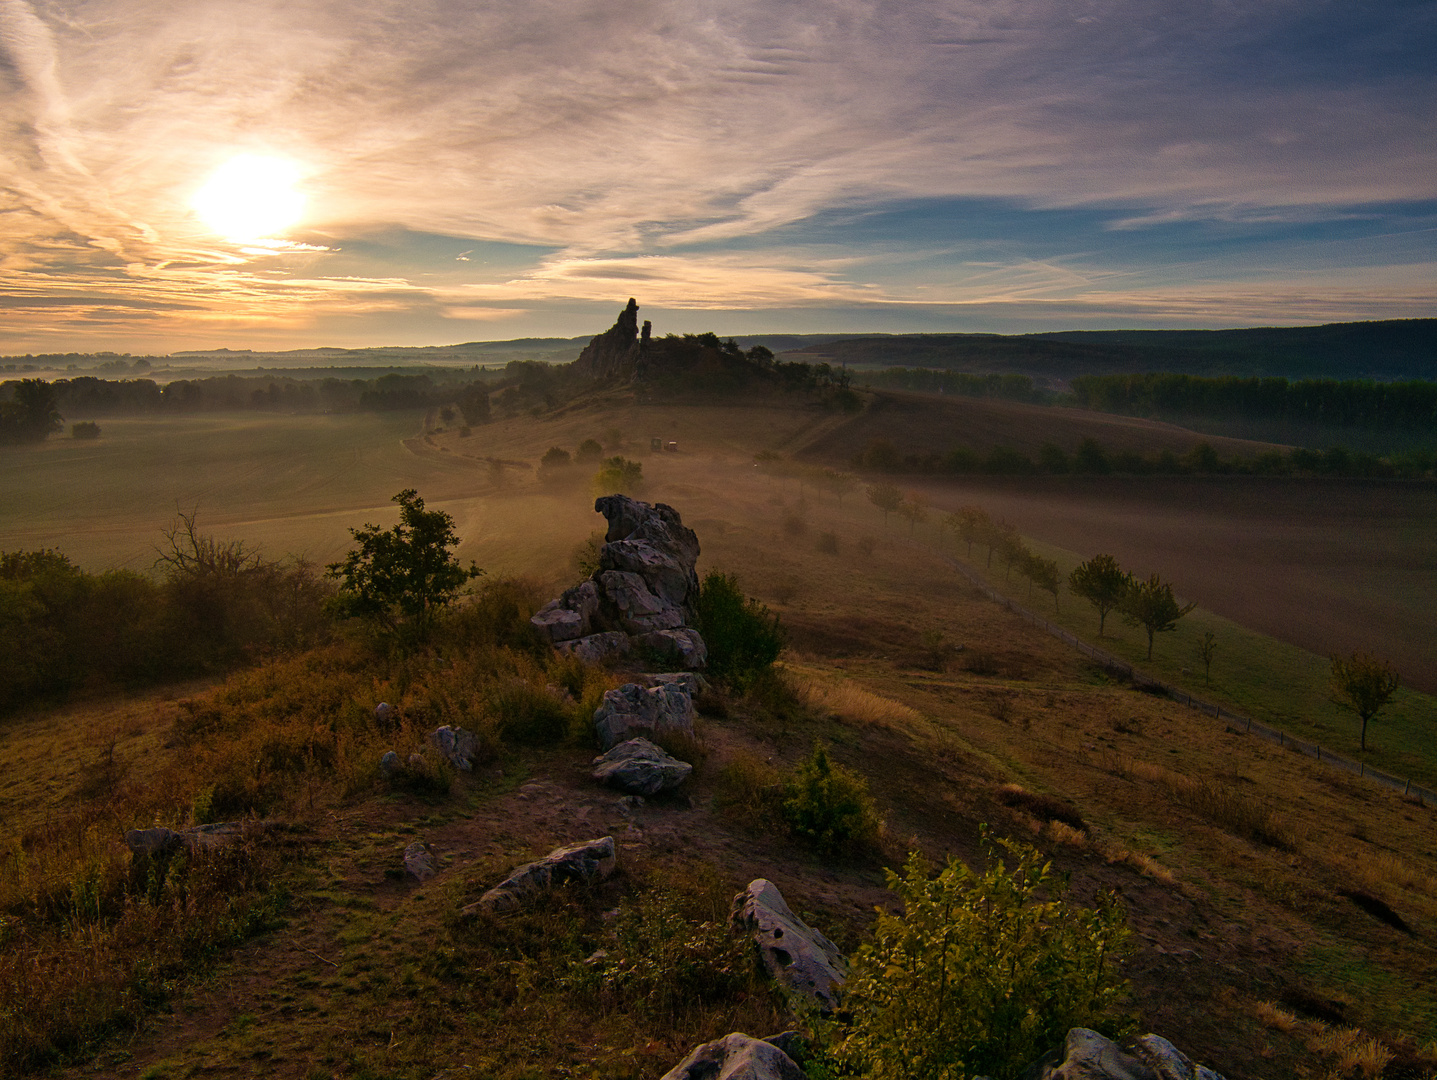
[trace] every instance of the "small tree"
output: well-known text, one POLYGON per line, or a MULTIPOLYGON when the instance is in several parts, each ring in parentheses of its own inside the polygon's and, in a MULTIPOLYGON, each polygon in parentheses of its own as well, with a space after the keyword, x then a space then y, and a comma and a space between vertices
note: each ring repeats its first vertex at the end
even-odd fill
POLYGON ((845 1022, 834 1023, 835 1055, 843 1073, 881 1080, 961 1080, 981 1074, 1015 1080, 1033 1060, 1061 1042, 1070 1027, 1090 1027, 1116 1037, 1128 1026, 1116 1009, 1126 988, 1116 964, 1128 935, 1122 910, 1112 894, 1100 893, 1095 911, 1066 901, 1064 883, 1032 847, 1000 839, 1001 853, 984 836, 990 867, 979 875, 953 859, 935 877, 917 853, 910 855, 901 876, 888 870, 888 886, 902 902, 903 915, 880 914, 874 926, 873 942, 858 949, 844 992, 845 1022), (1011 870, 999 855, 1013 857, 1011 870))
POLYGON ((1361 750, 1366 751, 1365 738, 1369 721, 1387 705, 1399 686, 1400 676, 1387 661, 1359 651, 1346 658, 1336 655, 1332 655, 1330 681, 1334 703, 1356 713, 1361 721, 1361 750))
POLYGON ((334 605, 341 614, 366 619, 389 633, 424 639, 438 611, 452 602, 465 584, 483 573, 475 564, 463 568, 451 550, 459 544, 452 517, 443 511, 428 511, 414 489, 405 489, 392 498, 400 507, 400 522, 388 531, 371 524, 350 531, 357 544, 342 561, 327 566, 327 575, 342 582, 334 605))
POLYGON ((1197 643, 1197 651, 1205 670, 1205 685, 1210 685, 1210 666, 1215 653, 1217 643, 1213 632, 1209 630, 1204 632, 1202 639, 1197 643))
POLYGON ((1045 559, 1029 552, 1024 560, 1023 572, 1029 579, 1031 584, 1054 595, 1055 612, 1059 611, 1058 598, 1062 579, 1057 561, 1045 559))
POLYGON ((844 497, 854 491, 858 486, 858 479, 850 474, 830 469, 824 469, 822 482, 824 487, 837 498, 841 510, 844 497))
POLYGON ((715 571, 708 574, 701 582, 697 604, 698 626, 708 649, 708 670, 714 676, 728 681, 741 690, 770 668, 783 649, 787 639, 777 616, 758 600, 745 597, 736 577, 715 571))
POLYGON ((1001 526, 996 545, 1005 567, 1005 581, 1009 580, 1014 565, 1021 565, 1030 554, 1015 527, 1005 522, 1001 526))
POLYGON ((635 493, 643 487, 642 463, 619 456, 614 456, 604 460, 599 471, 595 476, 593 483, 596 490, 601 493, 635 493))
POLYGON ((970 505, 961 507, 958 511, 956 527, 958 534, 967 546, 967 557, 971 560, 973 542, 982 540, 986 530, 992 523, 986 511, 979 507, 970 505))
POLYGON ((903 496, 901 492, 895 485, 886 482, 873 485, 867 488, 867 495, 870 502, 883 511, 885 527, 890 513, 899 509, 903 502, 903 496))
POLYGON ((604 447, 596 440, 590 438, 580 442, 575 455, 575 460, 580 463, 587 463, 598 462, 602 457, 604 447))
POLYGON ((1120 606, 1132 583, 1132 576, 1121 569, 1111 555, 1099 554, 1074 569, 1069 576, 1069 588, 1071 592, 1087 600, 1100 612, 1100 637, 1104 636, 1106 614, 1120 606))
POLYGON ((1145 627, 1148 639, 1147 660, 1151 660, 1155 633, 1176 631, 1176 622, 1198 606, 1194 602, 1181 607, 1174 597, 1171 584, 1162 581, 1156 573, 1145 581, 1135 579, 1128 589, 1120 607, 1128 625, 1145 627))
POLYGON ((882 824, 864 778, 841 765, 830 762, 825 750, 819 743, 810 758, 800 763, 784 790, 783 814, 790 827, 824 853, 835 854, 873 845, 878 839, 882 824))
POLYGON ((916 524, 927 519, 927 512, 931 503, 927 496, 919 492, 908 492, 897 508, 897 512, 910 523, 910 535, 915 531, 916 524))

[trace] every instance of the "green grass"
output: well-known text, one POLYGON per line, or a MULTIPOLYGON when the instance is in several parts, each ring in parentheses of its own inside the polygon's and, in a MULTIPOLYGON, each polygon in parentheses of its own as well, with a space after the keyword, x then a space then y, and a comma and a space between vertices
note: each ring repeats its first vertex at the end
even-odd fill
MULTIPOLYGON (((1249 629, 1199 607, 1181 620, 1176 631, 1156 635, 1152 660, 1148 662, 1146 631, 1127 625, 1116 611, 1107 616, 1104 638, 1099 639, 1097 610, 1064 587, 1059 597, 1060 610, 1055 614, 1052 595, 1035 590, 1030 600, 1027 581, 1015 571, 1007 581, 996 554, 992 569, 985 569, 986 550, 975 544, 970 566, 992 585, 1043 618, 1169 684, 1340 755, 1433 789, 1437 786, 1437 698, 1403 687, 1369 727, 1367 753, 1359 749, 1360 724, 1355 715, 1332 704, 1328 687, 1329 659, 1249 629), (1197 645, 1208 630, 1218 640, 1209 685, 1205 680, 1197 645)), ((1027 539, 1031 551, 1057 562, 1064 579, 1083 558, 1072 551, 1027 539)))

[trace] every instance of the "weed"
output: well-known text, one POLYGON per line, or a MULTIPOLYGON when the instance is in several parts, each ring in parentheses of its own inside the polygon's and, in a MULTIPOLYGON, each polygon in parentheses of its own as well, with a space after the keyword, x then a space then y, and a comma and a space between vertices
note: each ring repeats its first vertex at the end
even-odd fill
POLYGON ((720 768, 716 777, 716 804, 722 812, 757 829, 768 828, 781 821, 783 794, 783 777, 778 769, 749 751, 739 751, 720 768))

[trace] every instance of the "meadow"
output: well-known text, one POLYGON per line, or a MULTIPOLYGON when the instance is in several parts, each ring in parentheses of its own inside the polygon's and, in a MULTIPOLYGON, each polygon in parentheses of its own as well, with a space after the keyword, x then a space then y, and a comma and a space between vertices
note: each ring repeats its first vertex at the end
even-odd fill
MULTIPOLYGON (((1124 968, 1142 1029, 1158 1031, 1229 1078, 1361 1076, 1362 1064, 1330 1048, 1377 1036, 1393 1055, 1389 1077, 1421 1077, 1436 1066, 1437 860, 1431 841, 1435 810, 1259 741, 1225 732, 1204 716, 1113 681, 1070 649, 980 596, 948 566, 955 539, 879 515, 858 490, 839 501, 753 468, 757 449, 801 456, 820 443, 844 448, 846 417, 794 408, 658 407, 620 398, 459 432, 426 432, 420 417, 173 421, 171 429, 116 426, 84 452, 118 451, 104 467, 57 441, 5 463, 0 549, 53 543, 91 566, 142 565, 174 507, 194 505, 214 531, 324 561, 345 550, 350 525, 393 520, 389 497, 408 486, 454 516, 470 557, 530 606, 580 577, 573 558, 602 522, 592 511, 591 467, 541 479, 534 467, 546 449, 592 438, 644 464, 645 496, 675 505, 704 545, 699 570, 727 570, 779 614, 790 638, 777 692, 717 695, 703 707, 699 764, 686 799, 624 811, 586 779, 592 748, 577 729, 539 747, 494 742, 477 772, 430 789, 387 787, 376 766, 383 748, 416 749, 433 722, 490 723, 490 677, 541 696, 552 683, 577 679, 580 703, 612 680, 474 644, 474 621, 408 667, 332 649, 202 683, 75 704, 0 721, 0 752, 17 765, 0 785, 0 893, 7 935, 31 918, 39 895, 65 915, 25 933, 99 936, 101 924, 74 918, 87 876, 114 858, 124 827, 199 819, 219 793, 285 825, 277 840, 258 841, 275 908, 124 1021, 48 1060, 52 1073, 77 1076, 431 1077, 443 1069, 521 1080, 547 1075, 622 1080, 661 1075, 699 1040, 785 1021, 754 987, 679 1014, 647 1013, 639 1000, 597 996, 560 979, 606 940, 602 914, 682 891, 684 918, 722 922, 725 897, 762 875, 847 949, 860 942, 883 892, 881 870, 912 848, 979 861, 978 824, 1037 843, 1087 903, 1101 886, 1119 889, 1136 936, 1124 968), (879 850, 819 857, 765 814, 764 784, 788 774, 817 742, 866 778, 888 827, 879 850), (623 873, 612 888, 494 926, 466 923, 457 910, 524 858, 606 830, 617 836, 623 873), (416 838, 434 847, 442 873, 424 886, 404 881, 399 857, 416 838), (378 699, 398 703, 405 726, 385 732, 368 720, 378 699), (13 510, 12 491, 53 509, 59 521, 13 510), (1406 932, 1372 914, 1372 900, 1400 916, 1406 932), (652 437, 678 441, 678 453, 647 451, 652 437)), ((1212 625, 1221 640, 1211 689, 1244 709, 1243 687, 1271 681, 1305 718, 1312 682, 1287 648, 1202 610, 1156 646, 1155 668, 1205 694, 1186 636, 1212 625)), ((1038 498, 1003 485, 934 488, 934 495, 1003 511, 1000 498, 1038 498)), ((1092 553, 1013 515, 1036 548, 1069 561, 1092 553)), ((1397 723, 1372 729, 1380 752, 1421 753, 1421 730, 1399 748, 1397 723)), ((1159 555, 1142 556, 1186 593, 1185 578, 1159 555)), ((1090 611, 1065 594, 1062 617, 1094 624, 1090 611)), ((1109 621, 1119 649, 1136 647, 1136 633, 1109 621)))

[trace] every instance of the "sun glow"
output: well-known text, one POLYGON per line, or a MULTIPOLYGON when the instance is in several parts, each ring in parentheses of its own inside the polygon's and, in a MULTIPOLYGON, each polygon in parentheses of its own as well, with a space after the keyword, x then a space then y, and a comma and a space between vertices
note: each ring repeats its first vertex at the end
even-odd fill
POLYGON ((275 158, 245 154, 234 157, 221 166, 195 195, 192 204, 199 217, 215 232, 231 241, 248 242, 272 238, 298 224, 304 207, 304 197, 295 187, 300 175, 298 167, 291 162, 275 158))

